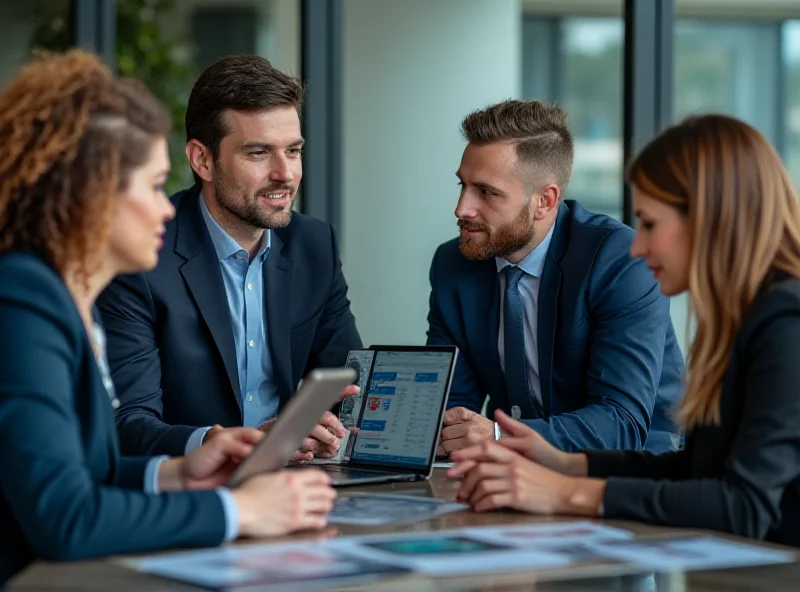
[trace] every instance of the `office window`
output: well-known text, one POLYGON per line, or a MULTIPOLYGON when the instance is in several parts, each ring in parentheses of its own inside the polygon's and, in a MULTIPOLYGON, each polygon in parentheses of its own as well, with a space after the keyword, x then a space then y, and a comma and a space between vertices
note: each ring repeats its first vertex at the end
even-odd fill
POLYGON ((0 2, 0 88, 4 87, 16 74, 21 66, 32 57, 35 49, 41 46, 41 42, 47 40, 56 40, 60 47, 66 47, 70 37, 70 0, 38 0, 34 2, 0 2))
POLYGON ((785 95, 786 99, 783 147, 784 151, 784 159, 794 183, 796 190, 800 191, 800 20, 793 20, 785 23, 783 27, 783 37, 782 54, 784 65, 785 95))
POLYGON ((623 22, 620 18, 592 17, 564 17, 544 18, 537 15, 525 17, 523 25, 523 94, 525 98, 534 98, 557 103, 567 110, 575 142, 575 154, 572 177, 566 197, 578 200, 590 210, 622 218, 622 144, 623 74, 622 70, 623 22))
POLYGON ((674 116, 676 122, 689 114, 715 112, 736 116, 756 127, 779 151, 796 186, 800 186, 800 21, 779 19, 730 21, 706 19, 681 19, 676 23, 675 56, 674 116))
POLYGON ((781 68, 779 51, 781 32, 780 23, 772 21, 760 22, 730 22, 691 19, 677 21, 675 29, 675 52, 674 117, 676 121, 694 113, 722 112, 741 118, 759 129, 773 143, 780 143, 779 116, 781 105, 780 88, 781 68))

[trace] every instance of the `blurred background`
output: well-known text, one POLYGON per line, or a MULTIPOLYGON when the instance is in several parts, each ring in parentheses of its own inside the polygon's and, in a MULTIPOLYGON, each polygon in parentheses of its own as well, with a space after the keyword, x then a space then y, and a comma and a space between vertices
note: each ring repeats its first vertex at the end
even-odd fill
MULTIPOLYGON (((661 127, 692 113, 715 111, 737 116, 756 126, 778 148, 797 187, 800 183, 800 3, 796 0, 71 0, 0 0, 0 87, 37 51, 80 45, 96 50, 119 72, 140 77, 170 108, 176 125, 172 140, 173 173, 169 186, 171 192, 191 185, 191 173, 183 154, 185 105, 195 76, 216 58, 233 53, 255 53, 307 81, 309 94, 303 122, 307 145, 303 183, 297 209, 330 221, 337 230, 354 313, 365 343, 424 343, 429 292, 428 267, 436 246, 455 236, 456 172, 464 145, 457 128, 466 113, 506 98, 536 98, 559 103, 568 111, 576 141, 574 172, 567 197, 632 225, 629 196, 621 181, 624 159, 661 127)), ((672 315, 683 349, 691 332, 685 299, 672 299, 672 315)))

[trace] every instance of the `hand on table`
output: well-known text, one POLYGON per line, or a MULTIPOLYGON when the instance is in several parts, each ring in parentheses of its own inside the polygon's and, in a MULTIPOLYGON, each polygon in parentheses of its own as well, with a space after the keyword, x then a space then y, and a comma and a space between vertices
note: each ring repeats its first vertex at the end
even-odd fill
POLYGON ((437 456, 446 456, 456 450, 460 450, 481 442, 494 440, 494 421, 463 407, 455 407, 445 412, 443 419, 443 426, 439 445, 437 449, 437 456))
POLYGON ((303 530, 320 530, 327 526, 327 515, 332 508, 336 493, 330 484, 330 477, 317 469, 310 468, 253 476, 233 491, 239 515, 239 532, 241 536, 258 537, 277 536, 303 530))

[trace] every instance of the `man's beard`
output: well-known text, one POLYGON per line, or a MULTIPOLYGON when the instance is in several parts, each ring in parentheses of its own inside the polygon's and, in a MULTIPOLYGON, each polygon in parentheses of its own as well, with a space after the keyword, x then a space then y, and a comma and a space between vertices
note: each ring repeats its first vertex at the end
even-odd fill
POLYGON ((460 239, 459 249, 466 258, 472 260, 485 260, 495 257, 506 257, 522 249, 532 241, 535 236, 535 228, 530 216, 531 201, 529 198, 518 215, 513 221, 495 230, 490 230, 487 225, 472 223, 461 219, 457 220, 459 228, 465 228, 469 230, 481 230, 486 232, 487 240, 480 243, 462 235, 460 239))
POLYGON ((263 229, 278 228, 287 226, 291 220, 292 213, 291 208, 287 211, 265 212, 261 207, 259 202, 261 197, 277 191, 289 191, 291 195, 291 205, 296 198, 296 187, 290 183, 277 183, 261 188, 251 195, 237 188, 217 163, 214 184, 217 201, 223 209, 242 222, 250 226, 263 229))

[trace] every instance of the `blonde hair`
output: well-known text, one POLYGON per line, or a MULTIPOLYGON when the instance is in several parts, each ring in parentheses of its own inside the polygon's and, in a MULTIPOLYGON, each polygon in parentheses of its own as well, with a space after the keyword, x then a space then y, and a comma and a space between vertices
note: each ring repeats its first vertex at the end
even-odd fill
POLYGON ((800 206, 788 175, 776 151, 758 131, 737 119, 720 115, 705 115, 690 118, 666 130, 649 143, 629 165, 627 176, 630 183, 647 195, 675 207, 685 215, 691 239, 689 282, 690 302, 697 321, 696 333, 688 356, 685 395, 678 409, 677 420, 686 429, 703 424, 719 424, 721 387, 736 336, 752 302, 771 273, 782 272, 800 278, 800 206))

